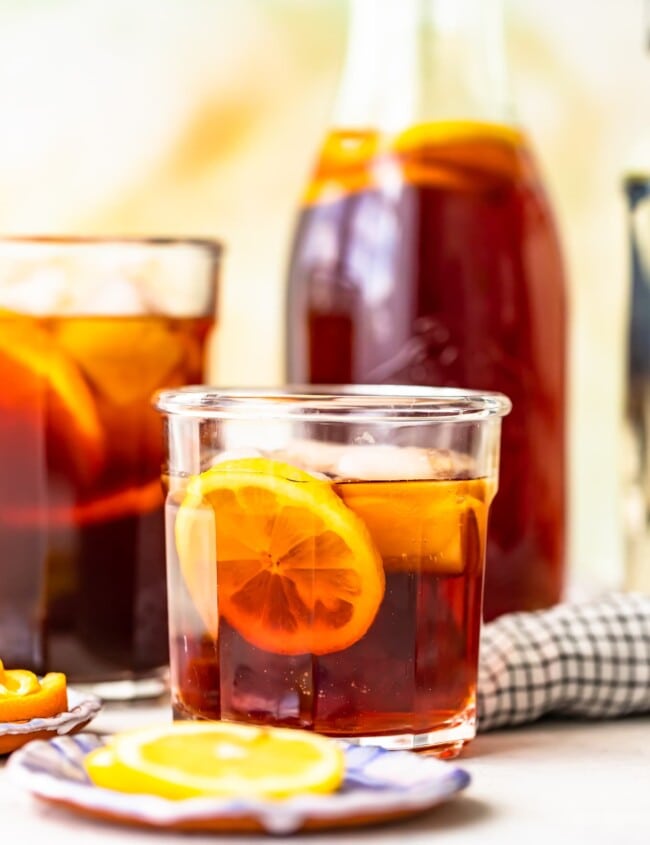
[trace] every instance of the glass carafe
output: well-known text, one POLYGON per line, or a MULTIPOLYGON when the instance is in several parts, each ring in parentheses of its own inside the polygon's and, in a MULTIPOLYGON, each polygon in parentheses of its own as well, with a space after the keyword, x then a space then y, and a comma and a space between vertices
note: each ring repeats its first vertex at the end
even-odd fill
POLYGON ((511 416, 504 422, 500 490, 494 504, 489 529, 485 619, 507 612, 549 606, 561 598, 565 563, 565 421, 566 299, 561 252, 552 213, 528 139, 513 117, 508 92, 501 5, 494 0, 352 0, 349 44, 337 109, 304 195, 290 258, 287 318, 287 377, 294 383, 393 383, 464 387, 504 392, 514 402, 511 416))

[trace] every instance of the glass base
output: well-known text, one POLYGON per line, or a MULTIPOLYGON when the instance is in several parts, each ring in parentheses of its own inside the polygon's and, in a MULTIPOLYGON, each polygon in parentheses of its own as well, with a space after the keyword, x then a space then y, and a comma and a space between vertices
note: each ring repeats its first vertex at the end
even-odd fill
POLYGON ((475 719, 471 718, 451 725, 416 734, 409 733, 375 736, 337 736, 336 739, 340 739, 355 745, 380 747, 387 750, 402 750, 421 751, 433 756, 443 759, 450 759, 458 755, 466 743, 470 741, 475 737, 476 732, 475 719))
POLYGON ((71 686, 83 693, 96 695, 105 702, 134 701, 135 700, 159 698, 167 693, 169 688, 169 673, 166 667, 141 675, 130 673, 125 673, 110 679, 79 683, 71 681, 71 686))
MULTIPOLYGON (((454 717, 441 722, 438 726, 428 731, 417 733, 408 732, 360 735, 351 735, 319 729, 319 732, 333 739, 360 746, 379 747, 388 750, 403 750, 416 751, 443 759, 450 759, 456 757, 467 743, 476 737, 476 709, 473 702, 454 717)), ((225 721, 231 721, 262 726, 293 727, 307 730, 314 729, 306 725, 290 724, 285 722, 268 720, 260 721, 252 719, 242 719, 223 717, 225 721)), ((174 720, 202 720, 206 718, 213 718, 190 712, 177 702, 172 694, 172 714, 174 720)))

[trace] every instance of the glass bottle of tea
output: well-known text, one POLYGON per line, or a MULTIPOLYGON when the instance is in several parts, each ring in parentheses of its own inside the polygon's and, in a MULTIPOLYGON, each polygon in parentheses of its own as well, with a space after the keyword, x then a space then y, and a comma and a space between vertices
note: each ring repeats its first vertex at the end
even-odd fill
POLYGON ((565 564, 566 492, 565 443, 567 311, 562 255, 553 215, 529 139, 514 117, 509 95, 503 12, 499 0, 351 0, 349 45, 335 115, 304 194, 290 259, 287 307, 287 375, 290 382, 320 384, 365 383, 452 386, 502 391, 513 401, 512 414, 504 421, 500 483, 489 527, 484 615, 487 620, 505 612, 546 607, 561 599, 565 564))

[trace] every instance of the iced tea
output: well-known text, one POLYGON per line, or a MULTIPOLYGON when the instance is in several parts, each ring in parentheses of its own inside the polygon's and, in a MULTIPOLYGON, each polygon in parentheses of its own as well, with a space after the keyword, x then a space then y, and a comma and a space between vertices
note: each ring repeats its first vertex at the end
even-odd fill
MULTIPOLYGON (((172 692, 172 704, 176 718, 222 719, 311 729, 324 734, 393 747, 438 747, 438 753, 454 754, 474 734, 476 680, 488 510, 497 487, 493 471, 482 472, 473 457, 446 449, 298 441, 282 449, 252 450, 226 449, 207 458, 202 472, 187 477, 171 471, 167 510, 167 536, 172 692)), ((207 421, 194 438, 208 451, 214 436, 207 421)))
MULTIPOLYGON (((168 664, 164 550, 163 495, 160 477, 163 426, 151 403, 152 392, 162 387, 202 381, 206 343, 213 316, 165 316, 161 314, 32 315, 5 308, 0 311, 0 577, 0 653, 6 665, 25 667, 41 673, 51 669, 65 672, 72 682, 142 677, 168 664)), ((0 297, 10 301, 11 287, 5 274, 0 280, 0 297)))

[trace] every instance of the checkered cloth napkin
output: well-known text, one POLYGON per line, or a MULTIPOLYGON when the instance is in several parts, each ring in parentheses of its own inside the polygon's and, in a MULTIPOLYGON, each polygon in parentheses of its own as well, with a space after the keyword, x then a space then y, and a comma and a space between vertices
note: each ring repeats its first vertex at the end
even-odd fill
POLYGON ((592 602, 559 605, 544 611, 508 614, 482 627, 478 688, 478 714, 480 731, 530 722, 548 714, 593 718, 608 718, 650 711, 650 596, 617 593, 592 602))

